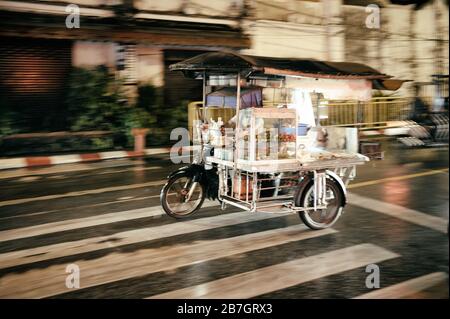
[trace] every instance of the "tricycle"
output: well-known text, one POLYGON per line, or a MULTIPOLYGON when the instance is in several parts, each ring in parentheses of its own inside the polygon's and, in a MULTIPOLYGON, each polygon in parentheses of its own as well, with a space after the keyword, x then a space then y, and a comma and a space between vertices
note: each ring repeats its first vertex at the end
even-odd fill
POLYGON ((201 208, 206 198, 219 201, 223 210, 229 205, 254 213, 263 211, 277 213, 286 211, 299 214, 302 221, 310 228, 316 230, 332 226, 342 214, 347 201, 346 186, 356 175, 356 167, 369 161, 368 157, 358 153, 358 132, 356 128, 322 127, 319 121, 328 115, 327 99, 348 99, 365 100, 370 99, 373 86, 382 87, 388 79, 390 88, 397 81, 396 89, 403 83, 364 65, 352 63, 323 62, 315 60, 257 57, 230 52, 209 52, 169 66, 172 71, 182 71, 185 76, 203 81, 203 100, 192 130, 194 156, 191 164, 183 167, 170 174, 167 182, 162 189, 160 198, 163 209, 170 216, 177 218, 189 217, 201 208))

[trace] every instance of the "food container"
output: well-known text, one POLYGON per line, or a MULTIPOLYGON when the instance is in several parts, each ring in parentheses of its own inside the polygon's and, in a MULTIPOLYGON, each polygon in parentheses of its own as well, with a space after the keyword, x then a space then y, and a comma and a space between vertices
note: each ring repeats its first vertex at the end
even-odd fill
POLYGON ((240 112, 238 145, 240 148, 238 152, 238 159, 244 161, 255 162, 265 160, 292 159, 296 159, 296 135, 297 119, 296 110, 284 108, 279 109, 273 108, 248 108, 240 112))

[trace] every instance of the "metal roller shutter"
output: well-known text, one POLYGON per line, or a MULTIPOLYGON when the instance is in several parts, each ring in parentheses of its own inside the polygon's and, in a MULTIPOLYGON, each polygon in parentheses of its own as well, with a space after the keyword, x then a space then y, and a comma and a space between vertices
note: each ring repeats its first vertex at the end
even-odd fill
POLYGON ((64 128, 66 114, 64 108, 64 95, 69 72, 71 68, 71 48, 72 44, 70 41, 39 39, 17 38, 8 38, 2 37, 0 41, 0 101, 3 107, 8 107, 16 112, 20 112, 21 127, 29 131, 39 131, 52 130, 64 128))

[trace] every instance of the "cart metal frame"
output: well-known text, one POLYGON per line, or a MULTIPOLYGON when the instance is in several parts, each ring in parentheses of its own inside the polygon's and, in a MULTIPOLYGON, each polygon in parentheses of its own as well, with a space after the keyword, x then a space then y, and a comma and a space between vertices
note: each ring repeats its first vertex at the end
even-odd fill
MULTIPOLYGON (((196 158, 197 164, 203 163, 208 166, 216 165, 219 177, 218 197, 222 204, 223 209, 228 205, 234 206, 252 212, 278 207, 277 211, 303 212, 327 209, 327 189, 326 184, 327 178, 332 178, 340 185, 346 201, 346 187, 356 176, 356 167, 370 160, 367 156, 359 154, 353 158, 341 156, 336 158, 307 161, 302 162, 296 159, 269 161, 256 161, 242 160, 239 153, 241 148, 236 147, 237 136, 240 136, 241 80, 251 76, 264 77, 268 80, 275 78, 281 78, 282 83, 286 84, 286 78, 291 77, 340 80, 340 84, 347 81, 362 80, 367 84, 371 81, 370 88, 374 85, 388 90, 385 80, 389 79, 390 86, 395 90, 403 83, 364 65, 347 63, 333 63, 295 59, 286 59, 282 61, 276 58, 255 57, 240 55, 233 52, 211 52, 187 60, 171 66, 171 70, 179 70, 192 78, 203 79, 203 122, 207 122, 207 92, 208 76, 215 75, 232 75, 236 77, 236 126, 234 134, 233 155, 234 160, 230 161, 217 158, 213 156, 203 157, 203 149, 205 145, 201 144, 202 150, 196 158), (295 205, 295 191, 305 176, 311 176, 313 180, 313 205, 309 207, 299 207, 295 205), (262 191, 273 191, 272 196, 262 196, 262 191), (266 186, 264 182, 270 182, 272 186, 266 186)), ((317 125, 320 126, 319 117, 317 109, 317 125)), ((362 96, 352 92, 355 96, 362 96)), ((250 158, 254 159, 254 152, 250 158)))

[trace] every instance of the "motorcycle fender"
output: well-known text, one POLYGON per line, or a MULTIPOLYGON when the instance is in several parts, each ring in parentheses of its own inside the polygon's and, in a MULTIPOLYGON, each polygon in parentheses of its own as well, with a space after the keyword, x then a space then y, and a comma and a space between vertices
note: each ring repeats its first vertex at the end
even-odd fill
POLYGON ((187 173, 192 176, 194 177, 194 181, 198 181, 202 183, 203 183, 203 177, 204 169, 202 166, 198 165, 189 165, 180 168, 170 174, 169 173, 168 179, 169 179, 179 174, 183 174, 187 173))
POLYGON ((168 179, 176 175, 186 173, 190 173, 194 174, 200 172, 201 172, 201 168, 198 167, 193 165, 187 165, 189 166, 184 166, 179 168, 171 173, 167 176, 168 179))
POLYGON ((344 183, 340 177, 335 173, 333 171, 327 170, 326 173, 337 182, 338 186, 340 187, 343 194, 342 206, 345 206, 347 202, 347 192, 346 187, 344 183))

